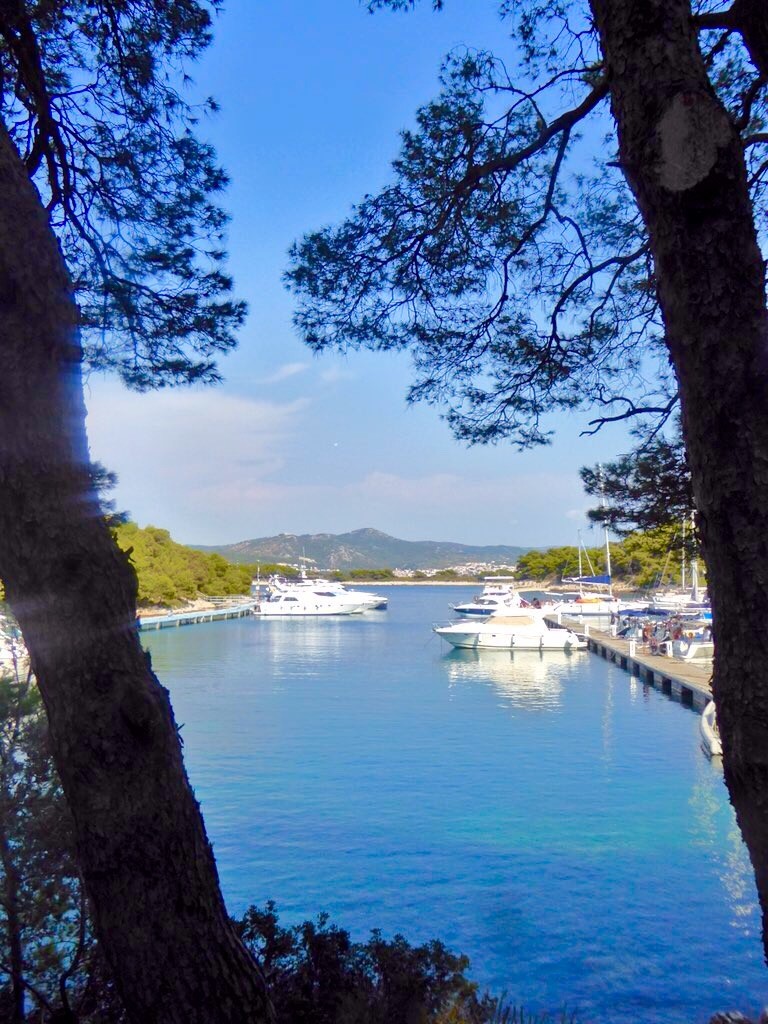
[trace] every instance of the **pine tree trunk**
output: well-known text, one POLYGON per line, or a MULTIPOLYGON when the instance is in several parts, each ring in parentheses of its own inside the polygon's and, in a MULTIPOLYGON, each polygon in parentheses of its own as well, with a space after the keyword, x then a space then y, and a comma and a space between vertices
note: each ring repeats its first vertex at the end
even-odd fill
POLYGON ((613 113, 618 125, 621 163, 649 231, 669 354, 679 382, 684 428, 712 602, 716 651, 713 685, 723 742, 726 783, 753 863, 763 915, 763 943, 768 958, 768 598, 768 328, 763 263, 757 240, 741 143, 736 130, 709 83, 692 20, 690 0, 591 0, 606 59, 613 113))
POLYGON ((99 937, 132 1020, 142 1024, 236 1024, 267 1019, 262 984, 250 957, 233 932, 220 894, 214 858, 183 766, 180 743, 167 692, 159 685, 140 646, 135 625, 136 578, 99 515, 89 476, 76 311, 63 261, 42 205, 5 130, 0 129, 0 562, 7 597, 19 621, 48 714, 56 763, 75 823, 79 857, 99 937))

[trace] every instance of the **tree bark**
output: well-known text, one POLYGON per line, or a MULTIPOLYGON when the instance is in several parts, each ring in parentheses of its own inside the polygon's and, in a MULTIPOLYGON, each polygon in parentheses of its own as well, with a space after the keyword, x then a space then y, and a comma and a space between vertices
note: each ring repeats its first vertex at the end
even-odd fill
POLYGON ((683 423, 712 602, 716 651, 713 686, 723 740, 726 783, 754 867, 763 917, 763 943, 768 960, 768 632, 764 626, 768 618, 768 322, 763 261, 757 240, 742 147, 737 131, 710 84, 694 28, 689 0, 591 0, 605 56, 614 118, 618 127, 621 163, 648 228, 669 354, 679 383, 683 423))
POLYGON ((0 572, 10 604, 19 621, 48 714, 55 759, 75 824, 78 853, 99 936, 131 1019, 142 1024, 233 1024, 269 1018, 262 984, 253 961, 232 930, 220 893, 214 858, 183 765, 179 739, 167 692, 160 686, 140 645, 135 624, 136 577, 104 524, 90 483, 76 310, 71 285, 45 211, 6 132, 0 128, 0 504, 0 572))

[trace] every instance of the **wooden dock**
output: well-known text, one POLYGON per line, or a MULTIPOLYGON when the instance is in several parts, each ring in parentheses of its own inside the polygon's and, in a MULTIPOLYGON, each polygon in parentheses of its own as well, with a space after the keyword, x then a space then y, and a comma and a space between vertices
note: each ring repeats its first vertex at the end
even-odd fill
POLYGON ((711 686, 712 662, 685 661, 671 656, 650 653, 648 647, 639 641, 633 641, 611 636, 611 634, 585 625, 583 621, 563 618, 561 623, 581 635, 586 635, 590 651, 618 665, 632 675, 651 685, 684 704, 702 710, 712 698, 711 686))
POLYGON ((256 602, 250 601, 231 605, 223 605, 208 609, 182 612, 165 615, 143 617, 139 616, 137 623, 140 631, 177 627, 187 625, 242 617, 251 615, 256 602))

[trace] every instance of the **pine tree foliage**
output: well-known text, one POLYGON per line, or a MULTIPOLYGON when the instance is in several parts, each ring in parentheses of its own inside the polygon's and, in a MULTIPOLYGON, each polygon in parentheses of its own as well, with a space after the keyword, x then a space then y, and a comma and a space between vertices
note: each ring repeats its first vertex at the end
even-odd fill
POLYGON ((142 390, 171 383, 218 380, 214 356, 234 346, 234 331, 244 318, 244 305, 234 299, 225 269, 224 234, 226 219, 218 198, 227 181, 210 146, 197 136, 201 119, 216 108, 212 99, 196 105, 187 100, 188 68, 210 42, 212 18, 221 0, 186 0, 164 5, 148 0, 3 0, 0 8, 0 117, 34 181, 62 246, 80 310, 85 359, 91 367, 117 371, 125 382, 142 390))
POLYGON ((644 531, 677 524, 692 518, 695 511, 690 472, 687 463, 684 442, 678 419, 674 436, 670 438, 661 433, 648 437, 637 431, 638 443, 632 450, 605 464, 581 468, 580 473, 586 494, 601 502, 588 511, 589 519, 595 523, 603 524, 619 535, 626 535, 636 530, 644 531))
POLYGON ((0 1019, 9 1022, 58 1019, 97 1024, 118 1024, 125 1019, 92 932, 86 899, 75 857, 72 823, 51 754, 46 716, 34 680, 23 672, 11 673, 0 670, 0 1019))
MULTIPOLYGON (((416 374, 408 397, 442 406, 457 437, 473 443, 509 439, 521 448, 544 443, 551 436, 544 419, 551 410, 585 407, 597 410, 593 426, 645 412, 663 423, 677 404, 677 384, 666 354, 653 267, 645 226, 620 168, 607 108, 608 86, 588 5, 574 0, 550 4, 527 0, 498 7, 513 37, 505 55, 467 50, 450 55, 443 66, 441 95, 418 111, 415 127, 404 132, 391 183, 375 195, 366 196, 343 223, 309 234, 293 246, 287 282, 300 301, 294 322, 311 349, 410 349, 416 374)), ((696 9, 713 84, 740 129, 750 170, 753 199, 765 229, 768 152, 766 73, 759 48, 744 31, 734 31, 716 3, 702 3, 696 9)), ((414 6, 406 0, 373 0, 369 8, 414 6)), ((733 7, 761 8, 745 1, 733 7)))
POLYGON ((220 555, 205 553, 174 542, 167 530, 151 526, 141 528, 135 523, 129 522, 117 526, 114 532, 118 545, 128 553, 137 575, 139 607, 150 605, 173 605, 203 597, 217 597, 248 594, 255 566, 229 562, 220 555))
MULTIPOLYGON (((684 558, 691 558, 696 552, 695 547, 690 545, 691 533, 686 536, 685 557, 683 553, 683 532, 681 522, 642 531, 629 532, 620 542, 611 544, 611 565, 613 581, 629 588, 652 588, 680 580, 684 558)), ((529 581, 555 585, 561 583, 564 577, 578 575, 579 551, 576 546, 561 546, 552 548, 527 552, 518 559, 515 576, 523 583, 529 581)), ((582 550, 582 567, 584 572, 604 573, 606 569, 606 554, 603 546, 582 550)))

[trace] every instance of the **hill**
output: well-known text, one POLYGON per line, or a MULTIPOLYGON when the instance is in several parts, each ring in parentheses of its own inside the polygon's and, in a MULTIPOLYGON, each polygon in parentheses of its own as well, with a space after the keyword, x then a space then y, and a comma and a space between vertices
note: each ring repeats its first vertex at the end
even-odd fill
POLYGON ((302 535, 284 534, 218 546, 195 546, 198 550, 220 554, 231 561, 241 563, 275 562, 298 564, 303 560, 320 568, 345 570, 355 568, 438 569, 473 563, 501 566, 513 566, 522 554, 533 549, 506 545, 476 546, 447 542, 400 540, 369 527, 338 535, 328 534, 302 535))
POLYGON ((137 575, 139 606, 156 605, 174 606, 204 596, 225 596, 248 593, 251 579, 250 567, 230 564, 216 553, 205 553, 179 544, 173 541, 168 531, 151 526, 141 529, 136 523, 127 522, 115 528, 115 537, 119 547, 129 555, 137 575))

